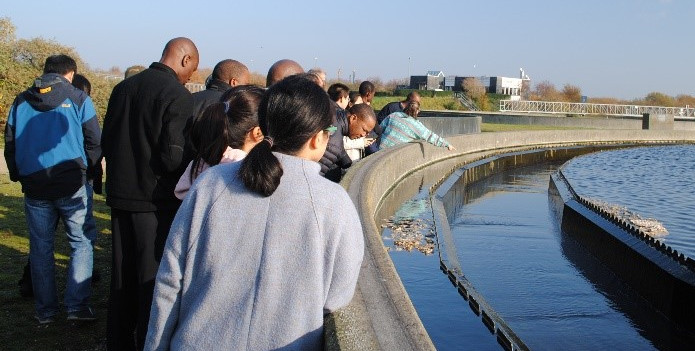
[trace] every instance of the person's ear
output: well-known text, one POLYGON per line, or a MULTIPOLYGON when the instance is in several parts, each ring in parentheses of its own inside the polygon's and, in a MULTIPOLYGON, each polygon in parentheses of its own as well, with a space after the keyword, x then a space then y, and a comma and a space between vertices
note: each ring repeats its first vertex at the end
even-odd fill
POLYGON ((250 138, 251 139, 255 142, 260 142, 264 137, 264 136, 260 128, 261 127, 256 126, 250 130, 248 134, 250 138))
POLYGON ((238 82, 236 78, 231 78, 228 83, 230 86, 234 87, 236 86, 238 82))
POLYGON ((319 131, 319 132, 315 134, 310 138, 309 142, 309 146, 311 150, 315 150, 319 148, 324 132, 323 131, 319 131))
POLYGON ((190 55, 184 55, 181 61, 181 66, 183 67, 187 67, 189 64, 191 60, 191 59, 190 55))

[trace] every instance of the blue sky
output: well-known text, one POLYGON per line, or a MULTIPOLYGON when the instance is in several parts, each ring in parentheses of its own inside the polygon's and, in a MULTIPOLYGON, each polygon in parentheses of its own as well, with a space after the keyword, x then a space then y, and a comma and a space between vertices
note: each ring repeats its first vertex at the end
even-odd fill
POLYGON ((233 58, 245 63, 250 69, 264 74, 272 63, 282 58, 294 59, 308 69, 316 64, 327 71, 329 78, 335 78, 339 70, 345 79, 355 70, 358 81, 376 76, 385 81, 439 69, 448 75, 492 75, 517 77, 522 66, 534 83, 548 80, 560 88, 565 84, 580 86, 583 94, 592 97, 640 98, 655 90, 673 96, 680 94, 695 95, 695 0, 587 0, 583 1, 525 0, 336 1, 299 0, 291 1, 138 1, 126 0, 103 2, 78 0, 60 3, 44 1, 16 1, 0 10, 0 16, 10 18, 16 27, 18 38, 44 37, 75 48, 89 65, 95 68, 126 67, 158 60, 165 42, 176 36, 188 36, 198 45, 202 67, 211 67, 222 59, 233 58))

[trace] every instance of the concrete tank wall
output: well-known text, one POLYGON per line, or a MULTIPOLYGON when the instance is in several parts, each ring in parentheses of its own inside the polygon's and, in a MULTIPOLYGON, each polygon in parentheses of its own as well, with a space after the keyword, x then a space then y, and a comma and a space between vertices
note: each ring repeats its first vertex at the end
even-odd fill
POLYGON ((446 137, 454 135, 467 134, 476 134, 481 132, 480 125, 483 119, 479 116, 467 116, 465 117, 424 117, 418 118, 421 122, 433 132, 441 136, 446 137))
MULTIPOLYGON (((546 114, 496 112, 467 111, 424 111, 419 115, 422 120, 426 117, 453 117, 480 116, 483 123, 500 124, 533 125, 553 126, 557 127, 568 128, 603 129, 642 129, 642 116, 577 116, 569 117, 565 114, 558 114, 556 115, 546 114)), ((689 117, 681 117, 675 116, 673 130, 686 130, 695 131, 695 118, 689 117)))
POLYGON ((427 144, 411 143, 376 153, 353 165, 341 183, 347 190, 356 206, 362 222, 365 239, 365 255, 354 299, 348 307, 329 316, 326 322, 327 349, 354 350, 372 349, 395 350, 432 350, 434 347, 417 315, 383 244, 377 222, 377 210, 388 204, 381 204, 392 189, 410 174, 427 166, 428 179, 442 179, 455 169, 465 164, 494 155, 514 151, 554 146, 656 143, 695 142, 695 133, 683 131, 616 130, 559 130, 549 131, 489 133, 453 136, 447 139, 458 149, 453 152, 427 144))

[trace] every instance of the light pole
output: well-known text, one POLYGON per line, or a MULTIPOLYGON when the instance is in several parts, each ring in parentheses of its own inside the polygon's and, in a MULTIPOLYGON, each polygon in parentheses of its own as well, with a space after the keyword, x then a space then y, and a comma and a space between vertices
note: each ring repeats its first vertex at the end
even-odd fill
POLYGON ((411 76, 411 57, 408 57, 408 78, 412 77, 411 76))
POLYGON ((315 63, 314 66, 315 68, 319 66, 317 66, 317 62, 318 58, 316 56, 314 59, 315 63))

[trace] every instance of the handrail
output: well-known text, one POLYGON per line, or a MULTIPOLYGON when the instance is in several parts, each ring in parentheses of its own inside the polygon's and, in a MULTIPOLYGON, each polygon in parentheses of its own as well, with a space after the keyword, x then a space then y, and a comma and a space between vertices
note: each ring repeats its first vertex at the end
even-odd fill
POLYGON ((526 112, 549 113, 561 113, 586 115, 609 115, 632 116, 641 116, 646 113, 673 115, 677 117, 695 117, 695 107, 681 107, 651 106, 633 105, 605 104, 581 103, 559 102, 511 100, 500 100, 500 112, 526 112))

